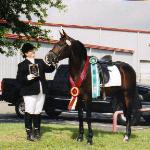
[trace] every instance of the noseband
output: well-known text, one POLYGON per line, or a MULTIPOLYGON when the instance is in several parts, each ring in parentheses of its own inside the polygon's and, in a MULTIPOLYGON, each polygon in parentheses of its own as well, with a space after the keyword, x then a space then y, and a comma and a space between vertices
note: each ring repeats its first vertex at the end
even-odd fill
POLYGON ((57 63, 58 61, 59 54, 58 56, 55 52, 51 51, 48 53, 51 54, 52 52, 52 63, 57 63))
POLYGON ((54 56, 52 60, 53 63, 58 63, 59 62, 59 58, 63 51, 63 50, 67 45, 67 43, 64 43, 66 44, 62 46, 59 44, 57 45, 59 48, 58 54, 53 51, 48 52, 53 54, 51 55, 54 56))

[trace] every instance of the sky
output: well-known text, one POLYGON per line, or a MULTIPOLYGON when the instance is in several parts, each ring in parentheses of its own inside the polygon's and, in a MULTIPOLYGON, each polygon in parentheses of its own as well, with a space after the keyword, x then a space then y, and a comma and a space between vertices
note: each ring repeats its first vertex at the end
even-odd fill
POLYGON ((120 0, 63 0, 66 5, 67 5, 67 9, 65 12, 61 12, 54 8, 49 9, 48 16, 46 19, 46 22, 58 23, 71 24, 85 25, 94 26, 98 26, 109 27, 120 28, 135 29, 146 30, 150 30, 150 1, 138 1, 130 0, 132 1, 120 0))

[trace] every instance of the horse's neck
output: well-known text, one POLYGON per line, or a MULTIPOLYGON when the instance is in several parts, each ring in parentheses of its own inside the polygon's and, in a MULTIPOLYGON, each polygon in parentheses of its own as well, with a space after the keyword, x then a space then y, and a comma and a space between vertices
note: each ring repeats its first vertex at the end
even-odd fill
POLYGON ((74 57, 69 58, 69 61, 70 73, 72 77, 72 78, 76 80, 76 77, 77 79, 80 75, 83 69, 84 64, 86 60, 83 58, 81 58, 73 56, 74 57))
POLYGON ((72 49, 69 60, 70 69, 70 73, 73 79, 76 80, 80 75, 83 69, 83 67, 86 61, 87 55, 87 54, 86 50, 83 44, 78 41, 75 41, 72 47, 72 49))

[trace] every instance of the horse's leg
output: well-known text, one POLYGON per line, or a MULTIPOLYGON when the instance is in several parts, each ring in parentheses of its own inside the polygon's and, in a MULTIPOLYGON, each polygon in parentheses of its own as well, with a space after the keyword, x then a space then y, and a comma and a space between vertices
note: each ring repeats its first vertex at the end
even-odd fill
POLYGON ((87 102, 86 107, 86 115, 88 127, 88 132, 87 139, 87 143, 91 145, 93 144, 92 137, 93 139, 93 133, 91 125, 91 104, 92 106, 91 102, 87 102))
POLYGON ((84 128, 83 125, 83 108, 81 103, 82 103, 80 100, 78 107, 78 112, 79 126, 79 134, 77 138, 77 141, 81 141, 79 142, 83 141, 84 128))
POLYGON ((124 96, 125 99, 123 100, 125 100, 123 105, 125 106, 123 106, 124 110, 124 114, 126 117, 126 133, 124 137, 123 141, 128 141, 131 135, 131 122, 132 108, 132 102, 134 98, 130 95, 130 93, 126 91, 124 94, 125 98, 124 96))

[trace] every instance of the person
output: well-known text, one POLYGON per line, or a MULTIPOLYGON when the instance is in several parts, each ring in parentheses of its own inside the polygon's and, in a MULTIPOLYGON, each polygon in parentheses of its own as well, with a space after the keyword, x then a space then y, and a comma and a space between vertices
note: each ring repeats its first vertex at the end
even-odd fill
POLYGON ((30 43, 25 43, 22 47, 22 53, 25 60, 18 64, 18 68, 17 75, 16 77, 21 86, 20 93, 21 97, 22 95, 24 100, 25 106, 25 115, 24 119, 25 123, 25 127, 27 135, 27 140, 32 141, 39 140, 41 136, 40 133, 41 118, 41 114, 45 99, 45 95, 47 92, 47 84, 45 76, 45 73, 49 73, 54 71, 55 69, 56 68, 52 65, 48 65, 41 59, 35 59, 35 50, 36 48, 30 43), (35 68, 34 70, 32 71, 30 66, 34 65, 32 64, 36 64, 37 67, 38 65, 38 69, 36 68, 37 71, 36 74, 31 73, 35 71, 35 68))

